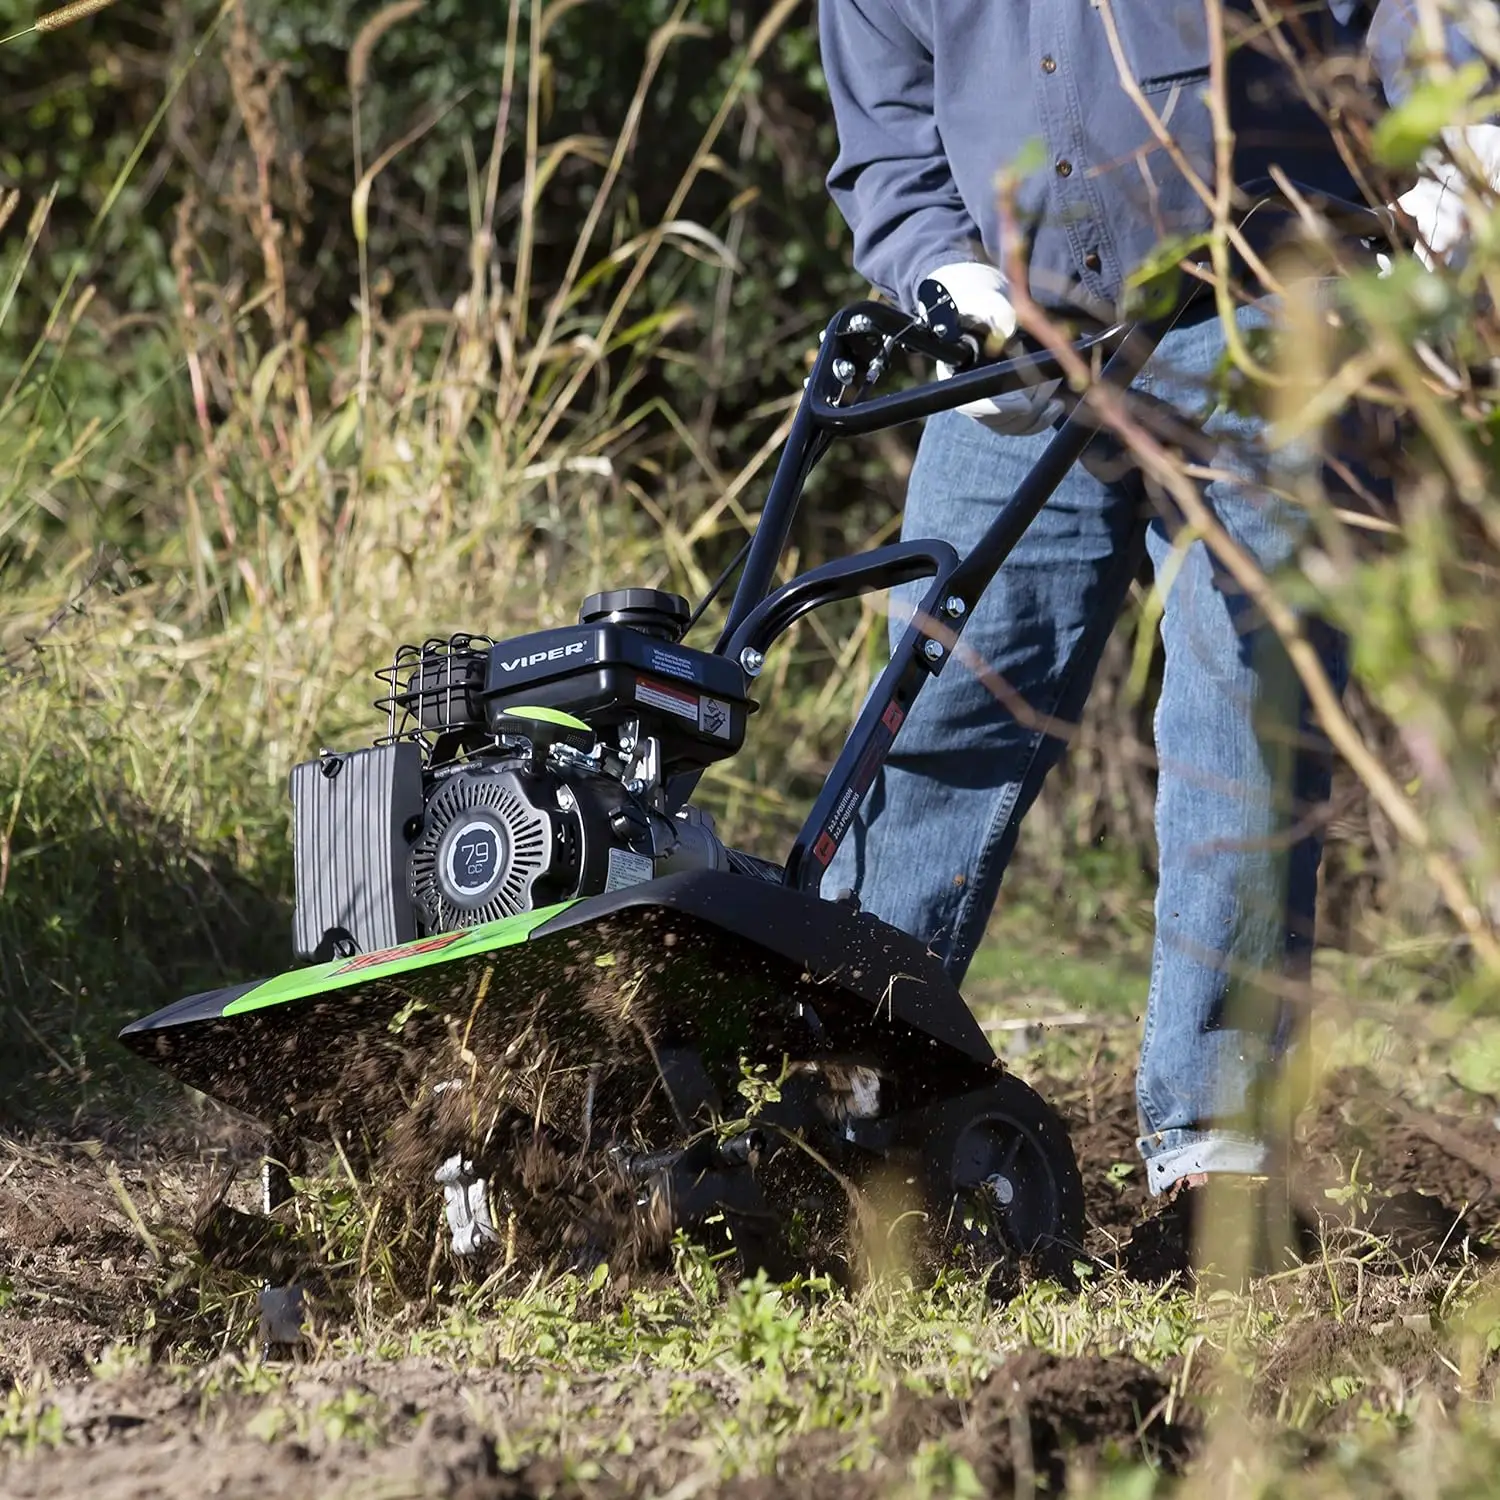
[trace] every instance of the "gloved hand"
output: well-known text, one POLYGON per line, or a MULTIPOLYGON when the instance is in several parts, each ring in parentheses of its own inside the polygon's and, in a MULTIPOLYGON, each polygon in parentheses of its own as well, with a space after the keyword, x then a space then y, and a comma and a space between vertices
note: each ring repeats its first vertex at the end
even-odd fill
POLYGON ((1421 164, 1419 182, 1397 200, 1397 205, 1414 220, 1420 239, 1413 252, 1430 271, 1439 262, 1457 264, 1470 230, 1464 198, 1475 190, 1469 186, 1469 175, 1459 164, 1471 156, 1477 161, 1479 180, 1500 191, 1500 125, 1479 124, 1466 127, 1450 127, 1441 131, 1448 155, 1429 154, 1421 164))
MULTIPOLYGON (((1004 292, 1004 282, 997 268, 980 262, 960 262, 940 268, 922 281, 917 290, 918 312, 932 327, 945 326, 951 334, 953 317, 957 317, 958 331, 974 335, 983 347, 989 340, 991 350, 1012 338, 1018 325, 1015 312, 1004 292)), ((1008 437, 1039 433, 1056 422, 1063 409, 1055 395, 1062 381, 1054 380, 998 396, 971 401, 956 409, 1008 437)), ((954 372, 952 367, 940 363, 939 378, 948 379, 954 372)))

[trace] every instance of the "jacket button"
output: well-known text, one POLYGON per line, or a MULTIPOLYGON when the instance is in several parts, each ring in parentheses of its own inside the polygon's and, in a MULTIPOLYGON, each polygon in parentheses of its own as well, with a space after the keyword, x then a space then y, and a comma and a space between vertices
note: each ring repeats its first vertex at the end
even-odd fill
POLYGON ((1049 75, 1055 73, 1057 65, 1055 60, 1052 56, 1048 55, 1041 58, 1041 67, 1043 72, 1049 75))
POLYGON ((1084 257, 1084 264, 1087 270, 1097 273, 1101 269, 1102 263, 1100 255, 1095 251, 1089 251, 1084 257))
POLYGON ((1070 160, 1064 158, 1057 162, 1055 168, 1057 175, 1065 178, 1071 175, 1073 170, 1073 166, 1070 160))

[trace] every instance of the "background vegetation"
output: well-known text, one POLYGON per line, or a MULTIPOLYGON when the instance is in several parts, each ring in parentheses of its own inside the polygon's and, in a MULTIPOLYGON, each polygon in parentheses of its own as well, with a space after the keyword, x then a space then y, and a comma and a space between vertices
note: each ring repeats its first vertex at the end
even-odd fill
MULTIPOLYGON (((406 1306, 372 1276, 331 1353, 329 1398, 227 1350, 247 1337, 252 1286, 216 1280, 179 1234, 188 1186, 155 1165, 88 1168, 144 1086, 108 1044, 116 1025, 185 992, 285 964, 290 890, 285 773, 320 743, 361 742, 373 729, 374 670, 400 641, 466 627, 499 634, 569 620, 587 591, 628 582, 703 592, 752 521, 821 323, 860 288, 820 180, 834 149, 808 4, 646 0, 251 7, 170 0, 152 12, 124 6, 0 48, 0 1095, 11 1171, 38 1203, 78 1195, 94 1234, 21 1230, 0 1203, 0 1323, 24 1306, 36 1329, 66 1301, 72 1244, 126 1268, 88 1307, 129 1341, 91 1345, 84 1375, 108 1402, 149 1363, 203 1424, 250 1422, 254 1441, 405 1442, 412 1367, 481 1368, 559 1399, 501 1457, 561 1456, 567 1482, 651 1469, 610 1419, 612 1386, 659 1365, 688 1372, 650 1390, 651 1418, 688 1421, 702 1473, 770 1467, 794 1436, 801 1479, 819 1470, 826 1430, 854 1431, 838 1458, 860 1459, 901 1424, 901 1390, 966 1402, 1024 1346, 1063 1355, 1123 1351, 1157 1368, 1168 1412, 1220 1402, 1221 1436, 1199 1474, 1211 1493, 1472 1493, 1493 1453, 1493 1282, 1478 1253, 1391 1268, 1389 1246, 1345 1247, 1250 1299, 1100 1281, 1075 1299, 1037 1286, 1001 1316, 981 1310, 972 1287, 846 1303, 807 1286, 710 1296, 711 1274, 685 1255, 675 1290, 481 1285, 440 1310, 406 1306), (61 1167, 29 1145, 39 1124, 83 1140, 61 1167), (372 1356, 397 1362, 394 1394, 368 1373, 372 1356), (1288 1443, 1267 1448, 1249 1419, 1270 1421, 1288 1443)), ((1495 736, 1500 690, 1492 369, 1500 243, 1478 197, 1476 251, 1462 270, 1355 275, 1339 338, 1307 308, 1283 352, 1244 351, 1236 383, 1268 400, 1287 438, 1354 407, 1401 422, 1403 479, 1394 511, 1355 517, 1307 471, 1287 475, 1318 520, 1317 542, 1290 580, 1249 580, 1278 620, 1286 602, 1315 603, 1355 635, 1359 680, 1330 723, 1342 753, 1316 993, 1321 1060, 1370 1069, 1380 1092, 1461 1115, 1458 1149, 1483 1199, 1500 1179, 1487 1145, 1500 1095, 1500 1036, 1491 1017, 1500 902, 1495 736)), ((1066 1084, 1104 1196, 1130 1182, 1128 1081, 1149 934, 1155 596, 1142 589, 1116 634, 1083 733, 1033 818, 975 987, 987 1020, 1022 1051, 1016 1016, 1080 1006, 1088 1023, 1026 1058, 1066 1084)), ((879 601, 809 620, 763 681, 771 705, 744 756, 705 785, 734 839, 771 853, 795 826, 883 653, 879 601)), ((831 454, 810 489, 789 569, 888 537, 896 527, 910 433, 831 454)), ((1032 1435, 1001 1396, 984 1408, 1018 1446, 998 1469, 963 1440, 902 1432, 892 1494, 1029 1493, 1032 1435)), ((1436 80, 1378 131, 1346 112, 1360 159, 1378 173, 1402 168, 1475 103, 1476 79, 1436 80)), ((51 1387, 61 1365, 12 1361, 0 1444, 35 1452, 93 1430, 51 1387)), ((336 1179, 312 1194, 308 1230, 345 1252, 369 1240, 369 1208, 336 1179)), ((1339 1203, 1384 1190, 1356 1143, 1339 1203)), ((1165 1480, 1149 1465, 1109 1477, 1109 1494, 1148 1495, 1165 1480)), ((1405 1146, 1378 1159, 1394 1175, 1428 1160, 1405 1146)), ((16 0, 0 0, 0 33, 32 21, 16 0)))

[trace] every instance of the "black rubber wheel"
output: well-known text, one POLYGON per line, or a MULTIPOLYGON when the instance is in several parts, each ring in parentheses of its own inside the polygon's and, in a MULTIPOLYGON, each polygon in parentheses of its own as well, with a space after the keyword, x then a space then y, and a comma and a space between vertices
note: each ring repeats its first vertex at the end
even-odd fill
POLYGON ((1038 1094, 1016 1077, 1001 1074, 992 1085, 944 1104, 923 1151, 923 1176, 937 1231, 948 1245, 1003 1258, 1024 1258, 1049 1274, 1070 1275, 1073 1260, 1081 1255, 1085 1222, 1083 1185, 1072 1145, 1060 1118, 1038 1094))

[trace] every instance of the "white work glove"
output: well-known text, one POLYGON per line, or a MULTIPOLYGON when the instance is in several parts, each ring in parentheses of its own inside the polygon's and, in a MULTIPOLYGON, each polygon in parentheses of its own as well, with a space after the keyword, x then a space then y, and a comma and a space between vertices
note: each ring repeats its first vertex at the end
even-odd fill
MULTIPOLYGON (((934 271, 920 283, 917 293, 919 314, 932 326, 943 328, 949 337, 956 332, 973 334, 983 347, 988 340, 991 355, 1014 335, 1018 325, 1015 311, 1005 294, 1003 278, 995 267, 979 262, 959 262, 934 271), (958 327, 954 330, 951 320, 956 313, 958 327)), ((1054 424, 1062 412, 1062 403, 1054 398, 1062 381, 1053 380, 1015 391, 969 402, 956 409, 995 431, 1010 437, 1039 433, 1054 424)), ((939 363, 939 378, 950 379, 954 368, 939 363)))
POLYGON ((1477 190, 1469 185, 1473 167, 1467 173, 1461 165, 1471 156, 1477 164, 1479 182, 1500 191, 1500 125, 1479 124, 1466 127, 1448 127, 1441 132, 1447 155, 1431 152, 1421 161, 1419 182, 1397 200, 1397 204, 1414 222, 1420 238, 1413 252, 1429 271, 1439 262, 1456 264, 1470 232, 1466 202, 1477 190))

